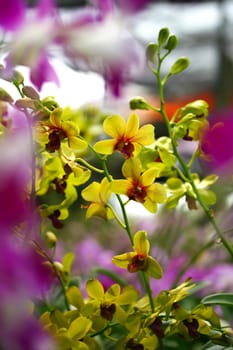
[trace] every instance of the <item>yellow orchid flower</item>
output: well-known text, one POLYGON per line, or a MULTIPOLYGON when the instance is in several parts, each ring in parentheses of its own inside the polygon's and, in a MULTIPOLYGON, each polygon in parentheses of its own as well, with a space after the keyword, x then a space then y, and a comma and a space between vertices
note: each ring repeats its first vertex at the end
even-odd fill
POLYGON ((150 244, 148 240, 146 231, 138 231, 134 236, 134 241, 133 239, 134 245, 134 251, 114 256, 112 262, 119 267, 126 269, 131 273, 140 271, 144 271, 150 276, 154 278, 159 279, 162 277, 163 273, 162 269, 159 263, 154 258, 149 255, 150 244))
POLYGON ((147 210, 153 213, 157 212, 157 203, 162 203, 166 201, 166 192, 164 186, 158 183, 154 183, 155 179, 159 174, 159 170, 156 168, 150 168, 143 172, 141 163, 138 158, 133 158, 128 160, 123 164, 122 171, 123 174, 126 179, 114 180, 111 183, 111 189, 114 193, 126 195, 129 199, 142 203, 147 210))
POLYGON ((112 193, 110 190, 110 185, 109 181, 105 178, 100 182, 102 183, 99 183, 95 181, 93 182, 82 191, 82 197, 87 201, 92 203, 88 206, 88 208, 86 213, 86 217, 89 218, 93 216, 97 216, 107 220, 113 218, 113 214, 110 208, 111 207, 108 207, 107 203, 112 193))
POLYGON ((62 140, 67 139, 69 147, 73 149, 81 151, 87 147, 87 142, 78 138, 79 134, 79 129, 76 124, 72 121, 67 119, 63 121, 63 110, 60 108, 56 108, 51 112, 49 121, 46 123, 39 123, 37 126, 37 137, 39 140, 47 142, 46 145, 46 150, 51 153, 55 151, 60 149, 62 140))
POLYGON ((106 134, 112 137, 112 139, 102 140, 97 142, 94 146, 95 151, 102 154, 111 154, 115 151, 119 151, 123 154, 125 158, 129 158, 136 155, 140 152, 142 146, 150 145, 155 142, 154 133, 154 126, 150 124, 145 125, 139 128, 139 118, 136 114, 132 113, 127 121, 122 117, 118 115, 113 115, 106 118, 103 124, 103 127, 106 134))

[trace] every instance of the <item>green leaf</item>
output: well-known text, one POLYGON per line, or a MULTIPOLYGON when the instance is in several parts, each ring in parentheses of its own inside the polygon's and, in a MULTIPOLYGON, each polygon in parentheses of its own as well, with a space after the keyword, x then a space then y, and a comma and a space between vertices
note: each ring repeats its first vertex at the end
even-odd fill
POLYGON ((165 27, 166 28, 162 28, 159 32, 158 38, 158 42, 160 46, 164 44, 167 40, 169 36, 169 29, 165 27))
POLYGON ((202 303, 206 305, 217 305, 215 304, 221 305, 232 306, 233 308, 233 293, 216 293, 205 297, 201 300, 201 304, 202 303))
POLYGON ((147 60, 152 62, 154 64, 156 63, 155 56, 158 46, 158 45, 152 42, 148 44, 146 50, 146 56, 147 60))
POLYGON ((170 74, 171 74, 175 75, 180 73, 186 69, 189 65, 189 61, 188 58, 184 57, 180 57, 177 61, 174 62, 170 70, 170 74))

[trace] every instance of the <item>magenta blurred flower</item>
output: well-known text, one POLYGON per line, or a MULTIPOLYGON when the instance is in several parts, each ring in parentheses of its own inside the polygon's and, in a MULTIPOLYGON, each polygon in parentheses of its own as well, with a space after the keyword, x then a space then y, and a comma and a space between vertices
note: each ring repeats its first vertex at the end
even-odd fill
POLYGON ((54 68, 50 62, 48 57, 46 53, 44 52, 45 53, 41 53, 36 64, 31 67, 30 75, 30 79, 31 81, 37 88, 40 91, 42 87, 45 82, 54 82, 58 87, 59 85, 59 79, 57 74, 54 68))
POLYGON ((23 22, 13 36, 9 45, 9 52, 5 58, 5 66, 2 72, 2 77, 7 80, 12 78, 14 68, 19 65, 30 67, 30 75, 32 83, 40 90, 43 84, 49 81, 58 84, 59 80, 56 72, 49 61, 49 55, 47 51, 49 47, 53 42, 56 32, 56 12, 52 0, 39 0, 37 6, 31 16, 25 17, 23 22))
MULTIPOLYGON (((114 96, 119 96, 123 85, 132 76, 133 70, 139 70, 144 62, 144 51, 132 34, 129 22, 129 12, 140 9, 142 5, 146 1, 127 2, 117 2, 118 8, 113 0, 96 1, 93 5, 72 12, 67 19, 56 9, 52 0, 40 0, 30 17, 26 15, 24 20, 15 32, 9 45, 9 52, 5 60, 6 66, 2 74, 3 78, 10 79, 15 66, 21 65, 28 66, 31 71, 31 80, 36 87, 40 90, 43 84, 49 80, 58 84, 58 77, 53 67, 49 62, 49 52, 52 47, 62 51, 65 56, 70 62, 75 69, 90 70, 98 73, 104 77, 106 82, 106 87, 111 91, 114 96)), ((4 7, 2 15, 4 17, 4 7)))
POLYGON ((232 141, 233 127, 233 110, 230 111, 219 113, 213 119, 214 122, 211 123, 209 130, 207 130, 203 136, 202 145, 202 149, 204 153, 207 157, 207 165, 214 171, 222 175, 232 173, 233 165, 233 145, 232 141))
POLYGON ((26 2, 22 0, 1 0, 0 3, 0 28, 2 27, 4 30, 9 31, 13 31, 18 29, 22 24, 24 22, 26 9, 26 2))
POLYGON ((20 300, 23 303, 30 299, 34 300, 42 296, 49 288, 54 281, 54 277, 50 268, 45 263, 45 259, 40 254, 36 252, 35 247, 21 237, 13 236, 6 230, 5 232, 1 232, 0 241, 1 248, 0 261, 0 274, 1 278, 0 291, 0 304, 6 302, 10 299, 20 300))
POLYGON ((6 314, 1 314, 0 318, 1 326, 0 332, 1 346, 1 350, 10 350, 8 349, 17 350, 55 350, 56 348, 54 343, 50 335, 42 329, 42 325, 31 315, 19 315, 19 317, 15 319, 7 320, 9 323, 6 320, 6 314))
POLYGON ((1 139, 0 148, 0 162, 1 166, 0 175, 0 226, 1 230, 6 229, 10 230, 14 228, 15 225, 19 225, 26 220, 28 220, 32 213, 32 209, 30 201, 28 197, 26 189, 30 180, 30 173, 31 151, 27 132, 20 129, 21 132, 15 132, 9 133, 8 137, 1 139))
POLYGON ((133 13, 141 10, 148 4, 149 0, 119 0, 117 1, 119 8, 120 6, 123 11, 127 11, 129 13, 133 13))

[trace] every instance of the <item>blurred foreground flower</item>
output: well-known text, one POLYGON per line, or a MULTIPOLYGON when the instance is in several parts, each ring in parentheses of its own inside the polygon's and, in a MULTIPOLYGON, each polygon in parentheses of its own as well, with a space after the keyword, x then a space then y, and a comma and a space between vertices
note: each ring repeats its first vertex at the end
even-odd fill
POLYGON ((211 123, 210 128, 204 133, 202 143, 202 150, 204 153, 204 155, 207 159, 207 165, 213 170, 219 174, 223 175, 227 175, 232 174, 233 162, 233 146, 232 142, 233 124, 233 110, 230 111, 219 113, 213 119, 214 123, 211 123))
POLYGON ((38 223, 34 208, 28 195, 27 190, 28 183, 30 176, 30 163, 31 149, 28 140, 28 136, 22 128, 19 133, 10 131, 7 137, 1 137, 0 150, 0 161, 1 165, 0 178, 0 244, 1 248, 0 263, 0 275, 1 279, 0 292, 0 316, 1 328, 0 333, 1 345, 1 349, 6 350, 10 349, 19 350, 32 350, 53 349, 52 341, 49 337, 42 329, 42 327, 32 314, 29 307, 29 301, 34 301, 43 296, 47 291, 53 281, 53 277, 50 269, 46 267, 44 258, 36 251, 34 246, 30 243, 37 234, 38 223))
MULTIPOLYGON (((29 12, 22 1, 14 0, 15 9, 11 11, 11 6, 5 1, 0 6, 0 27, 8 31, 14 29, 9 45, 9 52, 5 58, 6 66, 2 74, 5 79, 11 79, 15 66, 22 65, 30 67, 30 77, 33 84, 40 90, 45 82, 52 81, 59 85, 59 80, 56 72, 49 60, 52 55, 51 49, 55 48, 62 53, 74 69, 91 70, 103 76, 109 89, 114 96, 120 96, 122 87, 131 75, 133 69, 141 69, 144 58, 143 50, 131 33, 128 24, 127 11, 125 16, 115 4, 113 0, 98 1, 93 4, 71 12, 68 20, 55 6, 53 0, 38 0, 36 7, 29 12), (15 10, 19 9, 16 17, 15 10)), ((143 4, 141 0, 141 5, 135 6, 129 6, 125 4, 128 9, 128 13, 141 8, 143 4)))

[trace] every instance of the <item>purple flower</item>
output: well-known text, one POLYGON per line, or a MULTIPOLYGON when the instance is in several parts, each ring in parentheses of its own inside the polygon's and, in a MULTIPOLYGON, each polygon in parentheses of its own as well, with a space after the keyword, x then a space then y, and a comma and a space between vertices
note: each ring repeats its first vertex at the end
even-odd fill
POLYGON ((207 164, 211 169, 219 174, 226 175, 232 172, 233 164, 233 145, 232 141, 233 127, 233 110, 230 111, 219 113, 214 117, 209 129, 205 133, 203 136, 202 145, 202 149, 208 160, 207 164))
POLYGON ((22 24, 25 18, 26 6, 26 5, 25 1, 21 0, 1 0, 0 3, 0 27, 7 31, 13 31, 18 29, 22 24))
MULTIPOLYGON (((22 315, 16 322, 13 320, 6 330, 5 324, 1 329, 0 334, 1 341, 1 345, 3 345, 3 350, 13 349, 16 350, 55 350, 55 345, 50 335, 42 329, 42 326, 32 315, 28 316, 22 315)), ((4 321, 0 323, 3 325, 4 321)))
MULTIPOLYGON (((10 349, 15 350, 55 350, 55 345, 50 335, 42 329, 42 326, 33 316, 26 313, 20 313, 16 316, 12 317, 13 316, 9 314, 14 310, 10 310, 10 306, 5 305, 5 307, 0 309, 0 317, 1 327, 0 331, 1 347, 2 350, 6 350, 10 349)), ((13 306, 17 309, 20 301, 16 302, 13 306)))
POLYGON ((149 1, 147 0, 133 0, 135 1, 129 0, 118 0, 117 2, 119 7, 124 11, 127 11, 129 13, 133 13, 141 10, 147 5, 149 1))
POLYGON ((45 53, 41 53, 35 65, 32 66, 30 73, 30 79, 31 81, 37 88, 40 91, 42 87, 45 82, 53 82, 57 85, 59 85, 59 79, 57 74, 54 68, 50 63, 48 57, 45 53))

